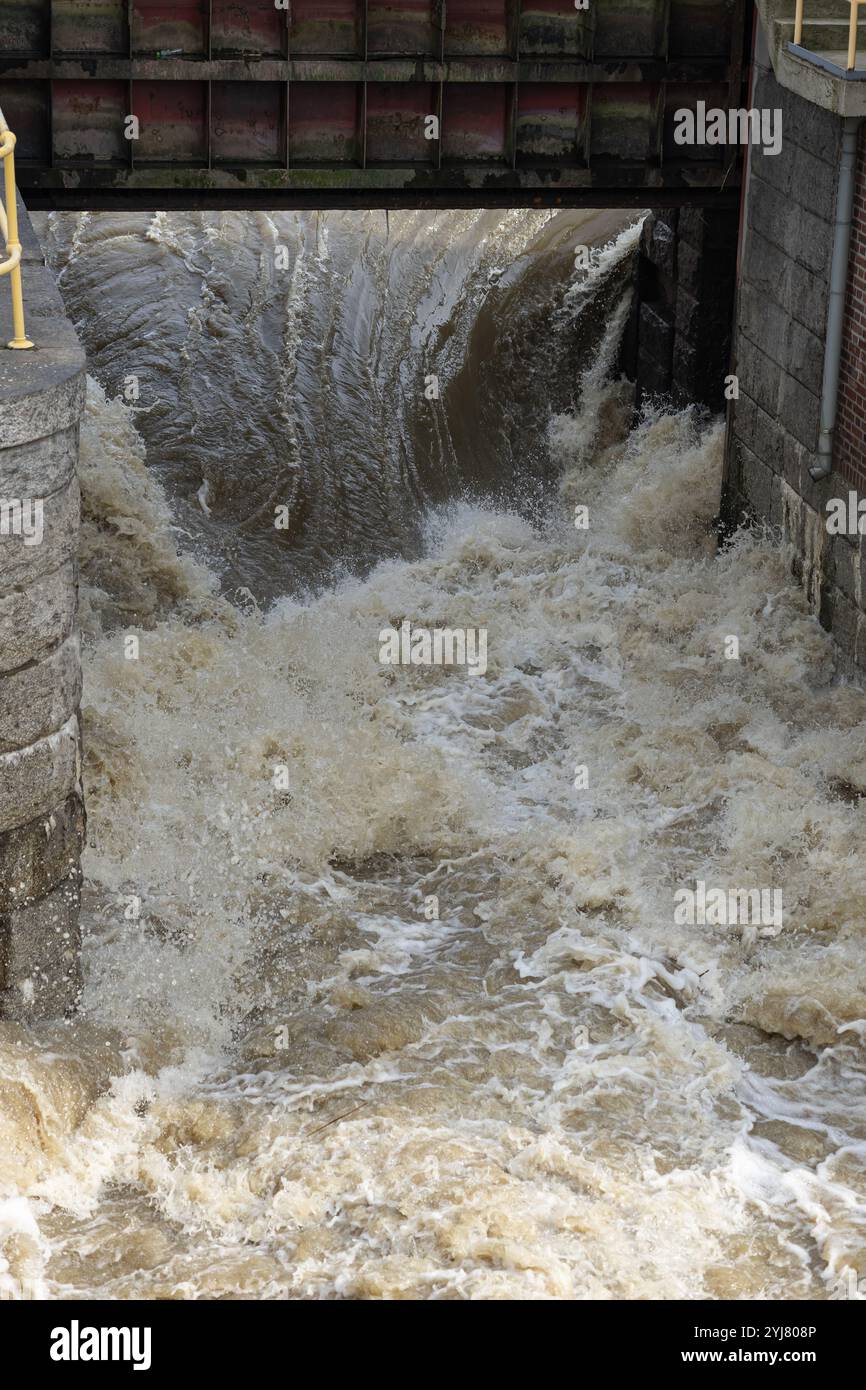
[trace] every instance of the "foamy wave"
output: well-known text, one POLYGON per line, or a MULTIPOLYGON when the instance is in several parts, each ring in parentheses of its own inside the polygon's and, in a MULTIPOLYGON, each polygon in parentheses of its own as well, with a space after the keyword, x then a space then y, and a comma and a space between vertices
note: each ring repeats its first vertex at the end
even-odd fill
MULTIPOLYGON (((632 428, 625 387, 606 381, 624 311, 621 304, 584 380, 581 408, 554 421, 564 513, 545 522, 464 500, 428 514, 416 559, 391 559, 314 597, 241 612, 215 597, 207 571, 177 555, 167 502, 146 468, 129 413, 95 394, 84 432, 90 579, 110 620, 92 626, 84 711, 91 844, 87 854, 87 1017, 69 1033, 62 1066, 55 1036, 3 1051, 3 1118, 17 1126, 3 1176, 25 1239, 50 1292, 125 1297, 825 1298, 837 1273, 863 1264, 862 927, 866 703, 859 687, 838 684, 831 647, 768 538, 747 534, 715 553, 722 431, 693 412, 653 412, 632 428), (772 936, 674 922, 673 892, 694 882, 783 885, 785 929, 772 936), (416 625, 487 628, 490 664, 483 679, 449 668, 380 665, 378 632, 408 616, 416 625), (125 661, 120 640, 126 615, 142 629, 139 661, 125 661), (589 506, 589 530, 571 524, 575 505, 589 506), (739 660, 725 659, 728 635, 739 636, 739 660)), ((333 274, 336 235, 309 274, 333 274)))

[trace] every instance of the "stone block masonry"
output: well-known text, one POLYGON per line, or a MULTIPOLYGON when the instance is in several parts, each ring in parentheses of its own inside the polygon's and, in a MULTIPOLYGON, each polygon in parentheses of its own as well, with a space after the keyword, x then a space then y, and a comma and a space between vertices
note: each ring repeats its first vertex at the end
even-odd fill
POLYGON ((738 218, 737 209, 681 208, 654 211, 645 222, 635 269, 635 294, 631 319, 623 343, 623 368, 636 385, 636 404, 655 397, 670 397, 678 406, 697 402, 716 412, 723 410, 724 380, 730 357, 735 281, 738 218))
POLYGON ((851 82, 832 92, 833 79, 802 61, 785 64, 784 86, 773 71, 762 22, 758 23, 750 106, 762 112, 781 112, 782 146, 774 155, 758 144, 750 146, 741 216, 719 209, 656 210, 647 218, 636 263, 634 306, 623 344, 622 367, 636 383, 637 402, 657 396, 728 412, 728 432, 721 512, 722 532, 756 521, 776 529, 791 547, 793 571, 802 582, 814 612, 852 662, 866 669, 866 535, 829 533, 827 503, 850 492, 866 500, 866 122, 860 133, 832 474, 816 481, 809 472, 817 463, 831 271, 844 120, 852 99, 851 82), (731 401, 724 400, 725 377, 737 378, 731 401))
POLYGON ((764 520, 782 522, 782 483, 816 507, 822 490, 810 481, 808 470, 817 449, 836 185, 841 139, 841 121, 831 113, 821 110, 779 86, 770 69, 758 67, 753 97, 754 106, 783 109, 783 150, 774 156, 751 150, 740 265, 734 359, 740 395, 731 408, 728 468, 728 503, 764 520), (825 172, 819 179, 812 164, 805 170, 803 159, 815 160, 814 150, 824 150, 825 172))
MULTIPOLYGON (((80 897, 80 860, 85 824, 80 782, 81 764, 79 712, 81 673, 76 617, 79 505, 77 480, 78 430, 84 395, 84 357, 22 207, 23 275, 28 334, 35 342, 33 351, 15 352, 0 347, 0 543, 0 1018, 29 1021, 64 1015, 74 1008, 80 991, 78 910, 80 897), (25 518, 38 506, 41 523, 26 536, 14 520, 19 503, 25 518)), ((0 278, 0 343, 11 337, 9 286, 0 278)))
POLYGON ((866 121, 860 131, 855 198, 853 210, 845 330, 843 345, 835 447, 839 473, 866 498, 866 121))
POLYGON ((860 581, 866 562, 862 536, 831 536, 827 527, 827 502, 857 487, 866 496, 866 150, 861 134, 837 420, 834 436, 834 471, 817 482, 809 474, 817 459, 831 261, 843 126, 841 117, 778 83, 764 49, 759 46, 752 105, 783 111, 782 151, 774 157, 752 148, 746 186, 737 299, 733 367, 739 382, 739 398, 730 404, 723 513, 730 528, 749 518, 779 529, 792 549, 794 571, 802 582, 814 612, 852 662, 866 668, 866 585, 860 581))

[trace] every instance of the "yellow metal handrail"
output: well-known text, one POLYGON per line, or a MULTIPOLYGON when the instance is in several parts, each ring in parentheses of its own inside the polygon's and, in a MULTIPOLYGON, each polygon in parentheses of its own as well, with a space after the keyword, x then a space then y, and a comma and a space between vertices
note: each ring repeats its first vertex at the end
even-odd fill
MULTIPOLYGON (((857 32, 860 4, 865 4, 866 0, 849 0, 850 6, 850 13, 847 60, 847 71, 852 71, 856 68, 857 32)), ((804 0, 796 0, 794 43, 798 46, 802 46, 802 34, 804 18, 804 0)))
POLYGON ((20 265, 22 248, 19 238, 17 211, 17 195, 14 162, 15 135, 9 129, 0 109, 0 157, 3 161, 5 181, 5 206, 0 201, 0 233, 5 243, 7 258, 0 263, 0 276, 9 274, 13 315, 13 338, 8 344, 8 348, 19 349, 33 348, 33 344, 25 335, 22 282, 20 265))

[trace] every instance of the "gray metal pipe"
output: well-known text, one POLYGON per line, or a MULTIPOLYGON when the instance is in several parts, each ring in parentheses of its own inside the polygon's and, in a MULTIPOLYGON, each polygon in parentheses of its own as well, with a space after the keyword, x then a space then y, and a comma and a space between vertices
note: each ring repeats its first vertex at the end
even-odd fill
POLYGON ((844 118, 843 123, 842 148, 837 192, 830 280, 820 414, 820 424, 816 464, 809 468, 810 476, 817 481, 829 475, 832 469, 833 445, 837 411, 839 381, 849 263, 849 253, 855 185, 858 139, 862 118, 844 118))

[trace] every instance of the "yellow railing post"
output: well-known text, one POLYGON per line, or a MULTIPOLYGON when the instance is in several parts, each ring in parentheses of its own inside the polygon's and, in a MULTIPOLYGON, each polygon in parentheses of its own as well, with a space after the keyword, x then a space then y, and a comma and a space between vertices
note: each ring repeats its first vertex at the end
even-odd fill
MULTIPOLYGON (((848 37, 847 62, 847 72, 855 71, 857 60, 859 9, 860 4, 865 4, 866 0, 849 0, 850 6, 850 15, 848 37)), ((794 44, 802 47, 802 35, 804 19, 804 6, 805 0, 796 0, 794 38, 794 44)))
POLYGON ((858 33, 857 29, 859 13, 859 4, 862 0, 850 0, 851 5, 847 62, 847 71, 853 71, 856 66, 856 56, 858 33))
POLYGON ((13 316, 13 337, 6 346, 15 349, 28 349, 34 346, 25 334, 22 281, 20 265, 22 248, 19 238, 17 214, 17 194, 14 163, 15 136, 9 129, 0 110, 0 156, 3 160, 5 185, 5 207, 0 207, 0 232, 4 236, 7 259, 0 264, 0 276, 9 273, 13 316))
POLYGON ((13 329, 14 335, 8 346, 14 349, 33 348, 33 343, 26 337, 24 320, 23 291, 20 263, 21 247, 18 234, 16 188, 14 165, 14 158, 11 154, 4 162, 8 232, 6 247, 7 253, 13 254, 17 251, 18 259, 9 271, 13 314, 13 329))

